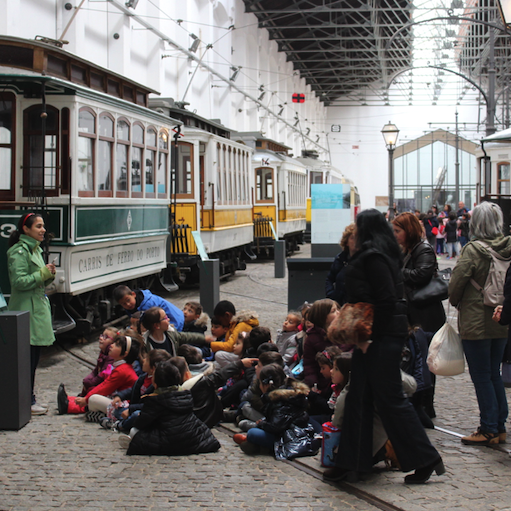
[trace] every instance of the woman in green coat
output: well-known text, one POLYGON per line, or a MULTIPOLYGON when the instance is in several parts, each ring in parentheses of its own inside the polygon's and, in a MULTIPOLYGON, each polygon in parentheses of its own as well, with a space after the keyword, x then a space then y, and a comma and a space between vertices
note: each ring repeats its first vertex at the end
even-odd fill
POLYGON ((43 240, 46 231, 43 218, 35 213, 23 214, 19 221, 17 230, 12 232, 9 241, 9 248, 7 252, 9 277, 11 286, 11 295, 9 301, 9 311, 30 311, 31 374, 32 396, 32 405, 31 410, 33 415, 40 415, 47 412, 47 406, 37 404, 34 393, 35 372, 39 361, 41 347, 51 345, 55 340, 52 325, 51 310, 49 300, 45 293, 45 287, 55 279, 55 266, 51 264, 45 264, 42 255, 42 250, 39 245, 43 240))

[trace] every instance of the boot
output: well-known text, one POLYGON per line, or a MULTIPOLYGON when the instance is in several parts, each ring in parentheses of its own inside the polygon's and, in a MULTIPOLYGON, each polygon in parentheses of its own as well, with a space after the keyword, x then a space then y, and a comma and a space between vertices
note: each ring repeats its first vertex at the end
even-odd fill
POLYGON ((63 383, 61 383, 58 388, 57 396, 57 400, 58 410, 59 415, 67 414, 68 412, 69 400, 63 383))
POLYGON ((426 413, 431 419, 436 418, 436 413, 434 407, 434 390, 435 392, 434 386, 430 388, 423 391, 422 402, 424 409, 426 413))

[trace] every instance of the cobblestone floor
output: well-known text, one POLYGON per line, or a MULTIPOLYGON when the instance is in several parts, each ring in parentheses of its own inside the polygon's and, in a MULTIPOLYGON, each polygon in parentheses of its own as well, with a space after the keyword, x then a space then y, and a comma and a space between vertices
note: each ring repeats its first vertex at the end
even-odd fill
MULTIPOLYGON (((245 456, 234 443, 224 429, 214 431, 222 446, 218 453, 185 457, 127 457, 117 444, 116 433, 105 431, 95 424, 85 423, 82 416, 57 416, 56 389, 61 380, 71 394, 79 390, 81 380, 88 371, 80 361, 56 346, 48 351, 38 368, 36 389, 39 401, 49 403, 50 411, 47 416, 36 417, 19 432, 0 431, 0 510, 90 509, 95 511, 105 509, 214 509, 371 510, 376 507, 334 486, 330 486, 286 463, 279 462, 268 456, 245 456)), ((436 430, 427 432, 444 459, 447 469, 446 476, 432 478, 428 484, 415 487, 404 486, 402 473, 382 471, 354 486, 406 511, 432 510, 511 510, 511 492, 509 488, 511 461, 507 449, 463 446, 457 436, 436 430)), ((255 264, 221 285, 221 298, 233 301, 239 309, 251 308, 258 311, 262 324, 274 330, 280 327, 287 310, 287 279, 274 279, 272 263, 255 264)), ((436 398, 437 426, 461 435, 472 431, 478 423, 478 411, 474 391, 467 373, 454 377, 438 378, 436 398)), ((94 362, 97 351, 95 343, 73 346, 72 352, 94 362)), ((186 290, 171 295, 170 299, 180 307, 188 300, 198 298, 198 290, 186 290)), ((314 470, 321 470, 317 458, 301 459, 303 465, 314 470)))

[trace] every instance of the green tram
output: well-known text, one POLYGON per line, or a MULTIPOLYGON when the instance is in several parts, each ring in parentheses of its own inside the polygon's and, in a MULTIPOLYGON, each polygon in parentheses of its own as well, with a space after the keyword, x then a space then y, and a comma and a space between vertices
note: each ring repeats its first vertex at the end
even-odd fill
POLYGON ((44 248, 47 261, 56 260, 57 272, 55 282, 46 290, 53 306, 55 332, 61 333, 74 329, 74 334, 82 335, 110 320, 115 314, 110 291, 120 282, 146 288, 168 265, 171 183, 171 152, 173 131, 182 122, 148 108, 148 96, 155 91, 68 53, 50 42, 33 41, 1 36, 0 41, 0 269, 0 287, 8 299, 10 290, 7 270, 6 253, 9 235, 24 210, 35 210, 44 215, 50 240, 44 248))

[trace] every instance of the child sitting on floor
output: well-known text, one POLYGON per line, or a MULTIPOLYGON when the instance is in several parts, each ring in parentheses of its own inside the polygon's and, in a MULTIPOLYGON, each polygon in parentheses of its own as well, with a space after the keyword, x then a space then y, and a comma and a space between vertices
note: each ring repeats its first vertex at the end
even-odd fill
POLYGON ((184 314, 179 308, 148 290, 138 290, 132 291, 127 285, 120 285, 115 288, 113 292, 113 297, 131 318, 132 313, 139 311, 143 312, 155 306, 163 309, 168 317, 170 322, 174 326, 177 331, 181 331, 184 324, 184 314))
MULTIPOLYGON (((107 416, 100 421, 101 426, 106 429, 114 429, 120 431, 130 431, 134 421, 139 414, 143 406, 143 397, 154 392, 153 379, 154 372, 158 363, 170 359, 170 354, 164 350, 155 349, 144 355, 142 367, 143 372, 132 388, 117 392, 113 395, 111 400, 105 397, 105 404, 107 416), (128 406, 124 406, 127 402, 128 406)), ((99 396, 94 399, 98 400, 99 396)))
POLYGON ((278 330, 277 333, 276 344, 286 366, 291 368, 296 364, 297 358, 297 341, 296 337, 299 332, 299 328, 302 318, 300 313, 296 311, 289 311, 285 320, 282 326, 282 330, 278 330))
POLYGON ((192 376, 196 376, 199 374, 208 374, 214 371, 214 362, 204 360, 200 349, 196 347, 186 344, 184 344, 178 347, 177 356, 182 357, 186 360, 187 363, 192 376))
POLYGON ((200 333, 204 334, 207 329, 207 324, 209 317, 203 310, 202 306, 199 302, 191 301, 186 303, 183 309, 184 321, 183 332, 193 332, 200 333))
POLYGON ((211 335, 215 338, 215 342, 225 342, 225 336, 229 329, 227 326, 223 326, 221 322, 214 316, 211 320, 211 335))
POLYGON ((182 455, 215 452, 220 448, 220 444, 207 426, 196 417, 193 412, 193 399, 190 390, 181 390, 180 384, 181 376, 177 367, 170 361, 163 361, 157 365, 154 376, 154 382, 155 392, 144 398, 144 406, 140 414, 136 419, 129 435, 120 435, 119 442, 122 447, 127 448, 127 455, 182 455))
POLYGON ((184 344, 189 344, 200 347, 206 345, 206 339, 203 334, 178 332, 171 324, 166 312, 161 307, 153 307, 144 312, 141 318, 141 323, 147 330, 144 334, 145 345, 147 351, 154 349, 164 349, 169 352, 171 356, 176 356, 179 345, 184 344))
POLYGON ((100 352, 95 367, 92 372, 83 379, 83 385, 82 392, 78 395, 81 397, 85 396, 91 388, 95 387, 105 380, 113 370, 112 364, 114 360, 109 356, 110 347, 117 333, 116 329, 108 326, 99 337, 99 344, 100 352))
POLYGON ((140 348, 140 341, 122 333, 116 336, 110 348, 110 355, 113 360, 113 371, 104 381, 97 386, 93 388, 83 397, 77 397, 67 396, 63 384, 59 391, 57 398, 59 414, 69 413, 76 414, 87 412, 86 407, 88 406, 88 414, 87 419, 92 422, 99 422, 106 412, 106 408, 102 399, 98 399, 95 405, 95 396, 101 397, 105 396, 109 396, 116 392, 130 388, 134 385, 138 378, 131 364, 137 359, 140 348))

